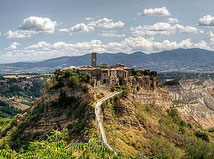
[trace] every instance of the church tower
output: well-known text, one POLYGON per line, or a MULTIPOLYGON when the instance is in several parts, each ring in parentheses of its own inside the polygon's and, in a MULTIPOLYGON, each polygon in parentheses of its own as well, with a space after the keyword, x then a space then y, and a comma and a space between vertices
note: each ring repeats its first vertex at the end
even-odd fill
POLYGON ((91 65, 92 67, 96 67, 97 65, 97 54, 98 53, 95 52, 91 53, 91 65))

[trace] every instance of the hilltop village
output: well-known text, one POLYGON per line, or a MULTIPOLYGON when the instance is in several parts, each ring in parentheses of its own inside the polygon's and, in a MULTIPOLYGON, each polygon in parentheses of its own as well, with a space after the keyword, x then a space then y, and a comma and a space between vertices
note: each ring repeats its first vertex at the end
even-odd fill
POLYGON ((63 70, 72 70, 75 72, 82 74, 89 74, 90 78, 90 84, 92 84, 94 86, 99 86, 105 84, 113 85, 119 83, 120 85, 124 85, 127 83, 128 77, 130 73, 131 69, 122 64, 117 64, 113 65, 101 64, 99 67, 97 64, 97 53, 93 52, 92 54, 91 52, 91 66, 83 66, 79 67, 71 66, 70 68, 66 68, 63 70))

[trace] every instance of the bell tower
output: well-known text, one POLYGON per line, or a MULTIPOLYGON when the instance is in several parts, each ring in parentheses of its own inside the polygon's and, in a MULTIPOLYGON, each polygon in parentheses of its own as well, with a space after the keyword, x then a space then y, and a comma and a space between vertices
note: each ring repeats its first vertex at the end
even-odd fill
POLYGON ((96 67, 97 63, 97 53, 96 52, 92 52, 91 55, 91 65, 92 67, 96 67))

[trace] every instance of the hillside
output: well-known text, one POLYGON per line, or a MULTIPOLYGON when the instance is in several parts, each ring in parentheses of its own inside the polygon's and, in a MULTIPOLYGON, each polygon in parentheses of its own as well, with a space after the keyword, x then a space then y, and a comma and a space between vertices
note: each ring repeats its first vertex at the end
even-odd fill
MULTIPOLYGON (((179 113, 171 102, 171 97, 165 90, 158 87, 152 87, 148 85, 144 78, 138 77, 137 80, 132 78, 130 88, 130 92, 127 96, 119 95, 109 100, 103 104, 103 116, 104 124, 108 139, 114 150, 123 154, 134 157, 137 156, 145 157, 146 155, 156 157, 163 157, 180 158, 185 155, 184 151, 188 146, 190 144, 196 140, 195 133, 199 126, 193 120, 189 120, 186 116, 179 113)), ((214 141, 211 136, 210 140, 214 141)))
POLYGON ((31 104, 33 102, 39 98, 42 94, 44 87, 44 86, 46 79, 50 77, 52 75, 43 75, 39 74, 29 75, 30 74, 26 75, 23 74, 19 75, 15 74, 17 75, 10 75, 0 76, 0 112, 1 112, 0 116, 3 117, 12 117, 16 115, 17 113, 21 113, 24 109, 28 108, 31 104))
POLYGON ((199 129, 197 124, 178 112, 173 105, 169 93, 164 89, 159 87, 157 77, 153 74, 144 75, 143 72, 136 72, 132 70, 132 74, 128 77, 128 82, 126 86, 121 86, 117 85, 113 87, 106 86, 94 87, 90 86, 86 75, 77 74, 70 71, 63 71, 57 70, 54 77, 47 81, 44 92, 41 98, 34 103, 23 115, 18 115, 12 119, 10 123, 1 130, 0 135, 0 144, 1 148, 9 148, 22 152, 27 152, 32 150, 32 143, 35 139, 40 141, 48 139, 47 135, 50 136, 53 129, 58 131, 65 132, 67 137, 64 139, 68 145, 76 142, 87 143, 92 139, 96 139, 96 144, 100 144, 95 121, 95 104, 101 99, 107 96, 113 92, 123 90, 120 94, 114 96, 102 104, 102 119, 108 142, 119 154, 118 158, 179 158, 183 157, 190 158, 191 154, 214 156, 212 152, 213 144, 213 131, 206 131, 201 128, 199 129), (202 151, 202 154, 197 154, 197 151, 202 151), (206 146, 206 152, 204 149, 206 146))
MULTIPOLYGON (((119 53, 106 53, 98 54, 98 64, 107 63, 111 65, 117 63, 121 63, 126 65, 131 68, 132 67, 137 69, 142 68, 146 68, 158 71, 158 72, 167 71, 188 71, 205 72, 203 71, 209 72, 209 71, 213 72, 214 64, 213 62, 214 58, 214 52, 212 51, 200 49, 194 48, 196 49, 179 49, 167 51, 164 51, 157 53, 146 54, 142 52, 136 52, 131 54, 119 53)), ((49 59, 44 61, 32 63, 30 62, 22 62, 10 64, 0 64, 0 74, 9 73, 20 73, 39 72, 37 73, 46 72, 53 72, 57 68, 61 68, 73 66, 90 65, 89 61, 90 57, 90 53, 82 56, 62 57, 57 58, 53 59, 49 59)))

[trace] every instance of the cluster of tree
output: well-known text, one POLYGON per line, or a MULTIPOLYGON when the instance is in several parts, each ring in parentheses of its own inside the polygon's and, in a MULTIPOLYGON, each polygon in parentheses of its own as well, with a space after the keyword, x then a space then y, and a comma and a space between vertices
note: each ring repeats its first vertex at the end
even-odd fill
POLYGON ((4 76, 0 75, 0 81, 3 80, 4 80, 4 76))
POLYGON ((190 123, 185 123, 181 118, 176 108, 173 107, 167 110, 167 115, 160 119, 159 122, 162 131, 166 133, 169 138, 174 140, 174 143, 162 137, 154 138, 151 145, 150 149, 152 153, 152 156, 158 158, 169 158, 196 159, 207 159, 214 158, 214 153, 213 149, 214 147, 214 143, 210 142, 209 135, 204 131, 196 131, 192 126, 190 123))
POLYGON ((1 118, 0 116, 0 131, 10 123, 11 119, 9 118, 1 118))
POLYGON ((7 118, 9 117, 10 118, 14 117, 16 114, 20 114, 22 111, 19 109, 12 107, 9 106, 9 104, 1 100, 0 101, 0 117, 7 118))
POLYGON ((152 71, 148 69, 136 70, 133 68, 132 67, 130 72, 132 76, 157 76, 157 72, 156 71, 152 71))
POLYGON ((73 87, 77 87, 81 85, 83 83, 89 83, 89 75, 87 74, 79 74, 78 72, 76 73, 71 70, 66 70, 64 71, 57 69, 54 74, 55 76, 47 81, 46 85, 48 89, 57 88, 55 89, 63 87, 65 85, 65 81, 67 82, 68 86, 73 87))
MULTIPOLYGON (((44 81, 43 81, 39 79, 31 79, 32 84, 31 86, 27 86, 27 84, 24 88, 20 86, 20 82, 16 79, 14 78, 10 78, 12 79, 7 79, 7 83, 9 86, 9 87, 4 89, 0 89, 0 95, 7 97, 19 96, 26 97, 36 97, 36 98, 41 96, 42 95, 42 91, 44 87, 44 81)), ((28 79, 25 79, 25 81, 28 81, 28 79)))

